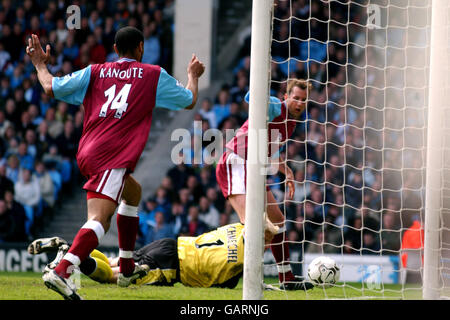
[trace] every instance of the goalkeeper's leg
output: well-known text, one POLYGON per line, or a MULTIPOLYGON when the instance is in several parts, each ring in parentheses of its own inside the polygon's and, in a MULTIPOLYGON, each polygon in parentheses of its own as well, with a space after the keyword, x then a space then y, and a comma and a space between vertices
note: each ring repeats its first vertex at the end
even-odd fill
POLYGON ((113 271, 109 264, 102 259, 95 255, 89 257, 82 262, 79 267, 81 272, 86 275, 93 280, 100 283, 115 283, 113 277, 113 271))
MULTIPOLYGON (((119 275, 119 267, 111 265, 109 259, 101 252, 97 250, 94 250, 87 259, 82 262, 79 267, 81 272, 91 278, 91 279, 100 283, 116 283, 119 275)), ((140 279, 146 275, 148 271, 148 266, 145 265, 137 267, 140 272, 133 273, 133 280, 140 279)))

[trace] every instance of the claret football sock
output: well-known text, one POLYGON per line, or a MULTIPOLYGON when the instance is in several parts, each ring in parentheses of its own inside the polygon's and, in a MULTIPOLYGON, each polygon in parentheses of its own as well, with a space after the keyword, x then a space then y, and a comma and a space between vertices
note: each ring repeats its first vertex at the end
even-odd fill
POLYGON ((290 261, 290 255, 289 250, 288 243, 284 241, 285 235, 285 227, 279 229, 278 233, 273 237, 271 244, 271 250, 276 262, 279 275, 279 280, 282 284, 286 281, 294 281, 295 277, 291 270, 290 261))
POLYGON ((85 260, 93 250, 97 247, 100 240, 103 236, 105 232, 103 227, 100 222, 93 220, 89 220, 84 224, 75 237, 70 249, 66 254, 59 264, 55 269, 55 272, 62 277, 66 278, 70 277, 71 273, 73 272, 74 266, 79 266, 81 262, 85 260))
POLYGON ((133 258, 132 258, 138 231, 139 222, 139 218, 137 214, 138 208, 139 207, 127 205, 123 202, 119 205, 117 219, 118 232, 119 244, 119 262, 120 272, 125 276, 129 276, 133 273, 135 266, 133 258))

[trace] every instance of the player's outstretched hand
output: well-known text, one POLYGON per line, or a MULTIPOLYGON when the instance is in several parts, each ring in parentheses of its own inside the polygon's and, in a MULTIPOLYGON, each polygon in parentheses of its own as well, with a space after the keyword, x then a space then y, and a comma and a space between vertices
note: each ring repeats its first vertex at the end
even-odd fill
POLYGON ((193 54, 190 62, 187 69, 188 74, 195 78, 199 78, 204 73, 205 69, 205 65, 199 60, 195 54, 193 54))
POLYGON ((46 45, 46 53, 41 46, 40 41, 37 35, 33 34, 32 34, 30 38, 28 40, 28 45, 26 48, 26 52, 30 57, 32 62, 35 67, 41 64, 47 64, 50 58, 50 45, 46 45))
POLYGON ((295 192, 295 180, 294 175, 291 169, 289 168, 287 168, 286 177, 286 183, 288 187, 288 200, 292 200, 294 196, 295 192))
POLYGON ((274 225, 268 218, 266 215, 265 220, 265 226, 264 231, 265 245, 269 245, 272 241, 274 236, 278 233, 279 227, 274 225))

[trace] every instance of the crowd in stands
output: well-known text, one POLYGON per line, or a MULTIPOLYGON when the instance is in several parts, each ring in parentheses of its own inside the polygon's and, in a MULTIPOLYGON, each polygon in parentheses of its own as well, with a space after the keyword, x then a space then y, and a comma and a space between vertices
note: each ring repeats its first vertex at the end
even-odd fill
POLYGON ((83 124, 83 107, 60 102, 45 95, 38 81, 35 69, 25 52, 26 40, 32 33, 39 36, 43 46, 51 44, 51 59, 47 65, 53 76, 63 76, 93 63, 117 60, 113 47, 115 33, 118 28, 128 25, 137 27, 143 31, 145 37, 143 62, 161 65, 170 73, 172 66, 172 40, 173 0, 126 1, 122 0, 74 1, 38 0, 25 0, 21 1, 1 0, 0 5, 0 241, 28 241, 53 217, 54 207, 59 205, 64 195, 70 195, 73 185, 83 183, 75 159, 83 124), (78 5, 81 10, 80 29, 68 29, 66 25, 68 5, 78 5))
MULTIPOLYGON (((382 54, 348 45, 347 42, 360 43, 366 31, 353 22, 363 21, 361 6, 352 6, 339 2, 325 3, 318 1, 297 0, 293 1, 275 1, 271 73, 271 95, 284 100, 287 78, 307 78, 313 85, 305 115, 298 123, 295 133, 282 152, 282 156, 295 173, 296 189, 293 201, 285 201, 284 175, 269 176, 267 182, 278 201, 284 203, 281 207, 287 218, 287 240, 292 242, 291 248, 311 253, 396 254, 401 247, 402 235, 415 221, 420 220, 423 196, 420 190, 422 185, 421 174, 416 170, 398 170, 404 167, 422 169, 420 150, 410 156, 410 164, 402 163, 402 146, 398 132, 380 130, 386 127, 402 129, 402 124, 394 123, 398 117, 389 117, 390 123, 383 122, 384 96, 379 92, 386 87, 388 79, 377 74, 366 73, 350 66, 376 65, 386 59, 382 54), (291 14, 300 19, 289 19, 291 14)), ((155 195, 144 201, 140 216, 140 243, 144 244, 161 237, 185 235, 198 235, 206 229, 213 229, 227 223, 240 221, 215 182, 215 165, 194 165, 182 163, 170 169, 155 195)), ((241 49, 238 63, 233 71, 234 79, 232 83, 225 83, 216 96, 206 98, 199 102, 195 119, 202 122, 203 133, 210 128, 221 129, 225 136, 225 129, 238 129, 248 117, 248 103, 244 100, 249 84, 250 56, 250 36, 241 49)), ((400 95, 389 100, 387 107, 400 110, 406 106, 400 95)), ((417 151, 422 147, 421 132, 417 131, 410 139, 417 151)), ((398 64, 403 54, 399 49, 389 60, 398 64)), ((391 84, 401 89, 402 83, 397 81, 391 84)))

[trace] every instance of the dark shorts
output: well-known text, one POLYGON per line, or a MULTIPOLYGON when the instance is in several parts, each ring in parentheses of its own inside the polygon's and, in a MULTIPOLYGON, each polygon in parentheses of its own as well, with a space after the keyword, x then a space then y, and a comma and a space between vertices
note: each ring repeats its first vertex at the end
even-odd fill
POLYGON ((172 269, 177 270, 177 279, 179 279, 179 262, 177 248, 177 240, 172 239, 168 238, 163 239, 154 241, 137 250, 133 253, 133 257, 134 261, 140 265, 145 264, 149 265, 150 269, 172 269))

